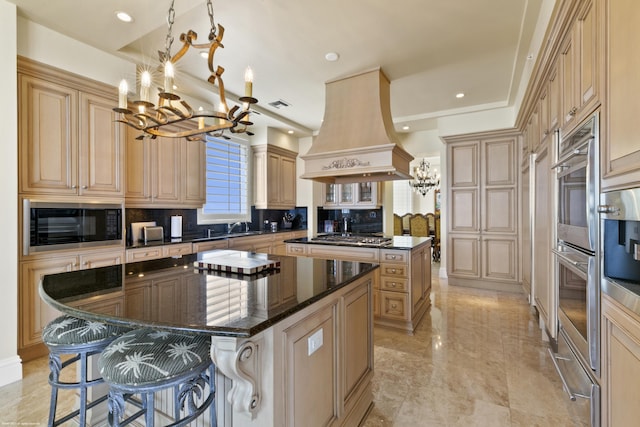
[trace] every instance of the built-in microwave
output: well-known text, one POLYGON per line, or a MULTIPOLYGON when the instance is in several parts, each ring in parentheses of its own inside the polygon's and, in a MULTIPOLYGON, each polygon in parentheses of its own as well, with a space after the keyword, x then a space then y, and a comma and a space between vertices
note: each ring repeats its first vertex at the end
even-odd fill
POLYGON ((123 204, 95 203, 78 203, 39 201, 28 199, 23 199, 23 254, 28 255, 44 251, 123 244, 123 204))

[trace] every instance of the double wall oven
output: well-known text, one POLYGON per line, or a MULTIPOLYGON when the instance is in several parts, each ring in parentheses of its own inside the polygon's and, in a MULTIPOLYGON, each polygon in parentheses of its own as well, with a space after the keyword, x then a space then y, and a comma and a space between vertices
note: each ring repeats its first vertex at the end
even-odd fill
POLYGON ((552 358, 568 394, 589 416, 592 426, 599 426, 599 387, 598 382, 600 366, 600 224, 598 215, 599 181, 599 115, 595 113, 569 134, 558 139, 558 162, 553 167, 556 172, 558 200, 557 244, 553 251, 555 257, 558 310, 558 335, 556 353, 552 352, 552 358))

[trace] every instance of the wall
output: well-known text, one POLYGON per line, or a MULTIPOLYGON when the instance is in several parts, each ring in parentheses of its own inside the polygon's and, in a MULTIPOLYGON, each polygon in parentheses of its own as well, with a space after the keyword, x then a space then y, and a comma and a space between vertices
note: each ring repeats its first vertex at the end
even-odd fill
POLYGON ((0 115, 0 127, 3 131, 3 141, 0 158, 0 198, 4 206, 0 211, 0 223, 4 224, 7 230, 12 230, 3 236, 3 243, 0 247, 0 259, 2 263, 3 282, 1 286, 2 297, 0 301, 0 321, 2 325, 0 332, 0 386, 22 379, 20 359, 17 353, 17 291, 18 271, 17 252, 18 240, 17 219, 18 205, 17 190, 18 186, 17 179, 18 174, 17 167, 17 82, 16 69, 17 39, 16 25, 17 15, 16 6, 4 0, 0 0, 0 37, 3 41, 0 54, 0 89, 4 100, 0 115))

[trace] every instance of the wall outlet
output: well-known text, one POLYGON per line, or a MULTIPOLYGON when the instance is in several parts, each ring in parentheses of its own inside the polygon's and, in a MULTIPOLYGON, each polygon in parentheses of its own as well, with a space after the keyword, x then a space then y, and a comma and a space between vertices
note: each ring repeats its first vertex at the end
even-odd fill
POLYGON ((323 344, 323 329, 320 329, 308 337, 308 353, 309 357, 311 355, 320 348, 323 344))

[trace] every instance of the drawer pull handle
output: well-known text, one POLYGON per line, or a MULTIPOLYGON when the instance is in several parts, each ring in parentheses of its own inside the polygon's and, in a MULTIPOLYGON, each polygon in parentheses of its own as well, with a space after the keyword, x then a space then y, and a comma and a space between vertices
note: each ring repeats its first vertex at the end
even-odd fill
POLYGON ((396 259, 396 255, 391 255, 390 258, 395 260, 396 259))
POLYGON ((397 308, 397 304, 396 303, 392 303, 394 304, 391 304, 391 306, 393 309, 397 308))
POLYGON ((396 273, 396 269, 395 268, 390 271, 394 274, 396 273))
POLYGON ((396 287, 396 283, 395 282, 391 282, 391 287, 395 287, 394 288, 396 287))

